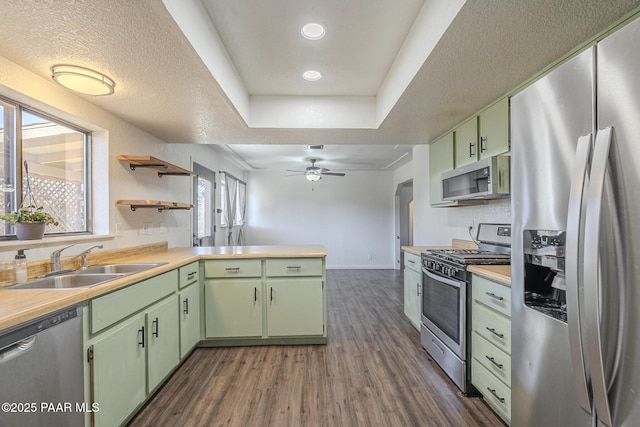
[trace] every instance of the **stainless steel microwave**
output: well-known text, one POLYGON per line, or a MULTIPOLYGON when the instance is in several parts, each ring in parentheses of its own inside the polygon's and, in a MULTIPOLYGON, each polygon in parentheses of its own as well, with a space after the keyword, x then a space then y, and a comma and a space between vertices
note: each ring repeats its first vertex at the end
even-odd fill
POLYGON ((502 155, 489 157, 444 173, 441 175, 443 200, 488 199, 502 198, 510 196, 510 156, 502 155))

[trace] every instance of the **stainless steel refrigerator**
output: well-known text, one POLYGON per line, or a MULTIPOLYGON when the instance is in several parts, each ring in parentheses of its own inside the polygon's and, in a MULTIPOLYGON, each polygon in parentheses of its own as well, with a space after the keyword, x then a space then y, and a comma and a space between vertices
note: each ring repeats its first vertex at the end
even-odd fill
POLYGON ((640 19, 630 23, 526 88, 511 99, 512 191, 512 426, 640 426, 640 19))

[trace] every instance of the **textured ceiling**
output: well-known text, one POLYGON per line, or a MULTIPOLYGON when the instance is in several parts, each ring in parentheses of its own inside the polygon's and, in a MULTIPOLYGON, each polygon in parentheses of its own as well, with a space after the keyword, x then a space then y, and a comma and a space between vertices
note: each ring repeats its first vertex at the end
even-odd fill
MULTIPOLYGON (((169 142, 217 144, 245 144, 408 145, 424 143, 450 129, 483 107, 502 96, 571 50, 640 6, 640 0, 509 0, 477 0, 467 1, 406 90, 378 129, 253 129, 246 125, 167 11, 161 0, 62 1, 26 0, 0 0, 3 21, 0 27, 0 55, 45 78, 49 78, 51 66, 59 62, 87 66, 103 72, 117 81, 116 93, 110 97, 86 98, 100 107, 169 142)), ((296 4, 293 0, 273 0, 268 3, 277 10, 296 4)), ((354 31, 367 25, 363 16, 352 23, 354 31)), ((261 92, 269 90, 269 76, 257 86, 261 92)), ((249 58, 235 52, 232 57, 249 58)))

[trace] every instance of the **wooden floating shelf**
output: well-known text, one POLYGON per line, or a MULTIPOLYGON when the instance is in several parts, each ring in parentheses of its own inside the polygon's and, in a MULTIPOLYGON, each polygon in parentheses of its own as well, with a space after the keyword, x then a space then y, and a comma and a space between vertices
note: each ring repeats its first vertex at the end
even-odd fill
POLYGON ((149 200, 117 200, 116 205, 129 206, 132 211, 136 211, 136 209, 141 208, 156 208, 160 212, 167 210, 187 210, 196 207, 192 204, 165 201, 149 200))
POLYGON ((166 175, 191 176, 196 175, 192 171, 188 170, 151 156, 139 155, 119 155, 118 160, 129 162, 129 166, 132 171, 134 171, 138 168, 149 168, 157 171, 159 177, 166 175))

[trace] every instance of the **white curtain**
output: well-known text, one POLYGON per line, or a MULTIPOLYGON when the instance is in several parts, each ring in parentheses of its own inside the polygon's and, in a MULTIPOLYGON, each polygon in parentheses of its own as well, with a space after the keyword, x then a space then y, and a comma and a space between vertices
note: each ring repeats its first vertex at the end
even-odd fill
POLYGON ((238 180, 236 178, 226 173, 224 179, 225 179, 224 194, 222 195, 225 199, 225 204, 223 213, 227 230, 227 245, 234 246, 233 231, 234 222, 236 217, 237 193, 238 180))
POLYGON ((246 220, 246 183, 242 182, 238 182, 238 228, 237 245, 244 245, 244 227, 246 220))

